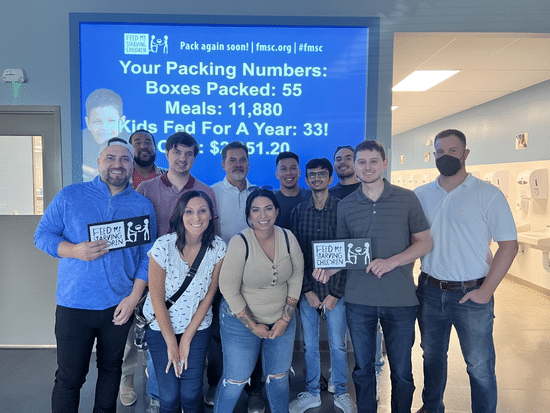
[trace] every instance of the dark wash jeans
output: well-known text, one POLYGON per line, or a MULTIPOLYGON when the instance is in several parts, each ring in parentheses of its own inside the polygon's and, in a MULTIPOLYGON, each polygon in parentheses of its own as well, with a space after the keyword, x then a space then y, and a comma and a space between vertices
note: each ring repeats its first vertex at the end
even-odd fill
POLYGON ((415 326, 417 306, 393 307, 379 307, 355 304, 345 302, 347 323, 354 349, 355 365, 352 375, 356 391, 358 411, 362 413, 377 413, 375 361, 378 321, 379 320, 383 331, 391 374, 392 391, 391 396, 391 413, 410 413, 415 386, 414 385, 412 371, 411 352, 415 337, 415 326))
POLYGON ((493 298, 486 304, 479 304, 469 300, 462 304, 458 302, 467 292, 480 287, 467 288, 451 291, 444 291, 420 278, 417 293, 420 304, 418 319, 421 335, 421 346, 423 350, 424 386, 422 396, 424 407, 428 413, 443 413, 445 409, 443 399, 447 378, 447 355, 452 325, 456 330, 470 380, 471 392, 471 412, 476 413, 495 413, 497 404, 497 385, 495 371, 495 352, 493 338, 494 302, 493 298))
MULTIPOLYGON (((202 385, 206 354, 210 333, 209 328, 197 331, 191 341, 188 357, 188 365, 179 378, 175 376, 173 365, 166 374, 168 362, 167 346, 161 332, 147 328, 146 335, 158 383, 160 408, 160 413, 178 413, 182 410, 187 413, 204 412, 202 385)), ((179 345, 182 334, 177 334, 176 338, 179 345)))
POLYGON ((80 398, 80 390, 85 381, 89 368, 90 360, 94 343, 97 339, 96 350, 98 374, 93 413, 116 413, 117 399, 121 376, 121 369, 126 339, 129 329, 132 325, 132 319, 120 327, 113 324, 114 307, 103 310, 86 310, 69 308, 57 305, 56 312, 55 334, 57 345, 57 360, 58 368, 55 374, 55 382, 52 397, 52 413, 78 413, 80 398))

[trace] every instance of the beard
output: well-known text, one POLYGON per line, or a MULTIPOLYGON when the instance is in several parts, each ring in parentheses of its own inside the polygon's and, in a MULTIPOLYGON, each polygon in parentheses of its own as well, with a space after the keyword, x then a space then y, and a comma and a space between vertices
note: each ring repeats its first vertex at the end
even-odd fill
POLYGON ((232 178, 236 181, 241 181, 245 179, 246 177, 246 172, 244 171, 233 171, 231 175, 232 178))
POLYGON ((153 153, 149 158, 148 160, 142 160, 139 155, 138 153, 138 156, 134 160, 137 165, 141 167, 148 167, 154 164, 156 157, 156 153, 153 153))
POLYGON ((339 179, 347 178, 354 175, 355 172, 353 168, 347 168, 346 170, 342 171, 341 171, 337 169, 336 172, 337 175, 339 179))
POLYGON ((131 174, 127 170, 123 173, 119 175, 111 175, 108 170, 100 170, 100 176, 102 181, 109 185, 117 187, 125 186, 128 184, 131 174))

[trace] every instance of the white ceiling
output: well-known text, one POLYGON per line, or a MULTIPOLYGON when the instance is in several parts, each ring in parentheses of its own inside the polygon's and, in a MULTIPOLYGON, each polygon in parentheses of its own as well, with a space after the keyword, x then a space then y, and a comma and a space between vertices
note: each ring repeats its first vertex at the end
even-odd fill
POLYGON ((460 70, 460 72, 443 82, 424 92, 393 92, 393 106, 399 106, 392 113, 392 136, 470 108, 544 81, 550 79, 550 34, 484 33, 396 33, 394 39, 393 87, 415 70, 460 70))

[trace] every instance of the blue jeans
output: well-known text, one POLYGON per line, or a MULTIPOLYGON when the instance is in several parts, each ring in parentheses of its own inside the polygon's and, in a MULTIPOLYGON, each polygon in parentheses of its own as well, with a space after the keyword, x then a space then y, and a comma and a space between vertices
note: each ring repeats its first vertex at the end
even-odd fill
POLYGON ((159 394, 159 390, 156 375, 152 358, 148 348, 146 351, 146 359, 148 375, 146 387, 146 392, 149 398, 153 399, 158 401, 160 397, 159 394))
MULTIPOLYGON (((202 379, 204 370, 206 351, 210 334, 209 329, 197 330, 191 342, 188 358, 188 368, 182 372, 180 379, 174 375, 173 365, 166 374, 165 370, 168 363, 167 346, 161 332, 149 328, 146 332, 146 336, 156 375, 159 388, 160 413, 180 413, 182 408, 187 413, 202 412, 204 408, 202 397, 202 379)), ((181 334, 175 335, 179 344, 181 334)))
POLYGON ((261 339, 248 330, 232 313, 226 301, 222 300, 220 307, 220 327, 223 351, 223 374, 217 389, 214 408, 214 413, 231 413, 253 371, 261 348, 263 372, 266 377, 265 387, 272 413, 288 413, 289 397, 289 381, 288 372, 291 366, 296 324, 296 317, 292 318, 283 335, 273 339, 261 339), (275 378, 273 376, 282 374, 284 376, 275 378))
MULTIPOLYGON (((335 395, 339 396, 347 392, 348 373, 346 347, 346 317, 343 299, 339 299, 334 309, 330 311, 325 311, 329 338, 329 342, 331 366, 331 378, 335 388, 335 395)), ((319 381, 321 373, 320 364, 319 339, 319 315, 316 308, 311 307, 308 302, 305 294, 302 294, 300 301, 300 313, 304 338, 304 351, 306 370, 306 390, 310 393, 316 395, 320 394, 320 385, 319 381)))
POLYGON ((114 325, 112 320, 116 306, 103 310, 89 310, 69 308, 57 305, 56 312, 55 332, 57 347, 57 360, 58 368, 55 374, 55 383, 52 395, 52 412, 77 413, 79 409, 80 390, 85 381, 89 368, 93 345, 96 340, 96 353, 98 373, 95 392, 93 413, 116 413, 117 399, 121 377, 123 356, 128 332, 132 324, 132 318, 122 326, 114 325))
POLYGON ((358 411, 362 412, 377 413, 375 362, 377 329, 379 320, 383 331, 391 374, 392 393, 391 398, 391 413, 410 413, 415 386, 413 381, 411 357, 411 351, 414 341, 415 334, 416 306, 396 307, 378 307, 346 303, 347 322, 353 345, 356 364, 352 375, 356 391, 358 411))
POLYGON ((421 346, 423 350, 424 386, 422 396, 425 409, 430 413, 444 413, 443 396, 447 379, 447 357, 451 328, 455 327, 469 376, 471 389, 471 412, 476 413, 487 413, 496 412, 497 400, 497 387, 495 371, 495 352, 492 334, 494 315, 493 309, 494 305, 493 298, 488 304, 478 304, 470 300, 460 305, 459 300, 469 291, 478 287, 453 291, 443 291, 434 285, 419 281, 417 295, 421 305, 418 316, 421 335, 421 346))

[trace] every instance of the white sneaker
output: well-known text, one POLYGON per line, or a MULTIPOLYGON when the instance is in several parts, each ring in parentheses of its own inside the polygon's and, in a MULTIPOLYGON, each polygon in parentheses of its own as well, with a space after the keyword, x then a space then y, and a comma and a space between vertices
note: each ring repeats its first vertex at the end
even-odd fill
POLYGON ((321 399, 320 395, 314 395, 306 391, 298 394, 297 398, 291 402, 290 401, 289 408, 289 413, 302 413, 311 408, 317 407, 321 405, 321 399))
POLYGON ((334 402, 335 406, 342 410, 345 413, 357 413, 357 407, 355 403, 352 399, 348 392, 334 398, 334 402))
POLYGON ((327 391, 330 393, 334 394, 335 392, 335 387, 332 381, 332 379, 330 376, 328 382, 327 387, 327 391))

